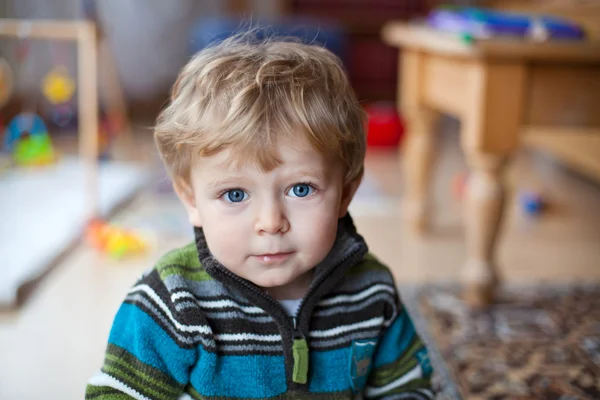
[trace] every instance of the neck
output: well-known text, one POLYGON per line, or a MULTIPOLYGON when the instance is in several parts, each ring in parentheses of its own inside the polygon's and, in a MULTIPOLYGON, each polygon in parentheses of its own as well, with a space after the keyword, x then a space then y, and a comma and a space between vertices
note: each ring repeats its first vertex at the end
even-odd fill
POLYGON ((292 282, 279 286, 264 288, 267 293, 276 300, 299 299, 303 298, 308 291, 313 275, 313 269, 296 278, 292 282))

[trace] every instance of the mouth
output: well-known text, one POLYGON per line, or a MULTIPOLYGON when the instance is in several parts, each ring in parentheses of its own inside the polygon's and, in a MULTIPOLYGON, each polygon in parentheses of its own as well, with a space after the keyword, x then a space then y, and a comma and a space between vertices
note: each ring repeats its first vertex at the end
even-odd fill
POLYGON ((268 265, 276 265, 281 264, 288 260, 295 252, 282 252, 278 253, 268 253, 257 255, 251 256, 263 264, 268 265))

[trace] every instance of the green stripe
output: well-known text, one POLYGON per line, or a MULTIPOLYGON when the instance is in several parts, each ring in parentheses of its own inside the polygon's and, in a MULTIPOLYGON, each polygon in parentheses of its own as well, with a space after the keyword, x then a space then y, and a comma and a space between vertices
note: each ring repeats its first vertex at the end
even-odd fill
POLYGON ((385 393, 385 395, 389 395, 409 392, 413 392, 417 389, 431 389, 431 382, 429 378, 421 378, 415 379, 410 381, 403 385, 390 391, 385 393))
POLYGON ((156 399, 168 399, 173 396, 150 386, 152 386, 152 382, 137 380, 135 375, 133 376, 114 366, 109 362, 102 367, 102 371, 107 374, 114 377, 130 388, 134 389, 144 396, 156 399))
POLYGON ((139 386, 138 382, 151 386, 151 388, 157 391, 161 391, 167 394, 176 395, 180 393, 183 387, 179 385, 174 386, 169 384, 164 381, 165 378, 160 376, 162 372, 157 370, 152 367, 145 365, 139 365, 134 366, 115 356, 106 354, 106 356, 104 368, 106 372, 118 378, 121 376, 137 384, 134 386, 139 386))
POLYGON ((370 253, 369 253, 364 256, 362 260, 354 266, 348 270, 347 275, 356 275, 374 271, 382 270, 385 271, 389 271, 387 267, 382 264, 370 253))
POLYGON ((177 264, 181 264, 186 265, 193 267, 200 267, 200 262, 198 258, 197 248, 194 242, 192 242, 182 247, 172 250, 162 256, 156 264, 156 268, 160 268, 165 265, 177 264))
POLYGON ((399 364, 395 364, 393 368, 389 367, 385 369, 379 369, 372 371, 369 377, 369 385, 376 387, 381 387, 386 385, 396 380, 404 375, 413 369, 418 363, 416 359, 412 359, 405 363, 399 364))
POLYGON ((418 351, 423 348, 423 344, 416 334, 411 344, 398 360, 373 370, 369 378, 369 384, 373 386, 383 386, 397 379, 401 376, 405 374, 417 365, 418 361, 415 356, 418 351))
POLYGON ((157 263, 155 267, 161 278, 163 280, 172 275, 178 275, 193 281, 201 281, 212 280, 212 277, 209 276, 199 262, 196 244, 193 242, 181 248, 173 250, 162 257, 157 263))
MULTIPOLYGON (((130 353, 119 347, 108 343, 105 359, 105 372, 109 373, 121 380, 127 380, 126 384, 131 381, 134 375, 144 384, 152 385, 156 391, 162 391, 174 395, 180 394, 183 389, 183 386, 167 374, 149 365, 142 362, 130 353)), ((133 386, 140 386, 138 383, 133 386)))
MULTIPOLYGON (((282 400, 346 400, 354 398, 357 395, 349 391, 342 391, 344 392, 324 393, 289 392, 283 393, 275 397, 263 398, 258 398, 254 400, 271 400, 275 399, 282 400)), ((186 393, 190 395, 195 400, 223 400, 227 398, 219 396, 204 396, 198 393, 195 388, 191 387, 186 388, 186 393)))
POLYGON ((191 281, 206 281, 214 279, 204 270, 199 267, 198 269, 192 270, 184 268, 180 265, 170 265, 162 267, 158 271, 163 282, 166 278, 172 275, 177 275, 191 281))
POLYGON ((186 393, 190 395, 194 400, 205 400, 209 398, 203 396, 197 392, 197 390, 191 385, 186 388, 186 393))
POLYGON ((116 389, 110 387, 102 386, 97 386, 89 385, 86 387, 85 400, 104 400, 102 399, 110 400, 131 400, 131 397, 123 393, 116 389))

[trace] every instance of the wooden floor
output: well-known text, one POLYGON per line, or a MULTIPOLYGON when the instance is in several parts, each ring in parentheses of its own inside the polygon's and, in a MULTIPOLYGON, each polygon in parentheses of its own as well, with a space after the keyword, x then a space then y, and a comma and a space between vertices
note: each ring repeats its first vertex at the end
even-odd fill
MULTIPOLYGON (((159 193, 155 188, 139 195, 114 218, 131 226, 138 226, 152 233, 153 249, 145 258, 124 262, 108 261, 82 244, 67 254, 32 290, 20 309, 0 311, 0 399, 81 399, 87 379, 100 367, 104 348, 112 319, 127 290, 144 270, 165 251, 189 240, 190 234, 183 211, 172 194, 159 193)), ((507 281, 530 282, 600 281, 600 186, 566 171, 545 156, 522 151, 512 162, 507 177, 514 192, 525 189, 542 191, 550 203, 548 213, 536 218, 526 217, 514 201, 508 209, 502 235, 503 239, 497 255, 501 273, 507 281)), ((454 174, 465 170, 455 126, 451 125, 440 141, 440 158, 433 187, 436 216, 431 233, 424 237, 417 237, 403 230, 399 206, 382 215, 381 210, 361 210, 355 221, 375 254, 391 266, 399 282, 455 281, 464 256, 461 204, 452 194, 451 183, 454 174)), ((382 196, 399 204, 401 193, 399 164, 395 152, 371 151, 367 159, 367 173, 376 180, 383 192, 382 196)), ((149 136, 138 148, 135 156, 145 160, 156 160, 149 136)), ((157 177, 157 185, 164 186, 164 182, 157 177)))

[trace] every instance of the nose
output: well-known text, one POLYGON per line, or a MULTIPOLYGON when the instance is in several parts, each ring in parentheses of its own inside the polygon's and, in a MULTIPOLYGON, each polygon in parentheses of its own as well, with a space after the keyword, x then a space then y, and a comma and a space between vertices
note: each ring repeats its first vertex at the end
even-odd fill
POLYGON ((288 231, 290 226, 288 219, 287 219, 283 205, 276 201, 268 201, 263 203, 258 210, 255 223, 255 229, 258 234, 273 234, 284 233, 288 231))

